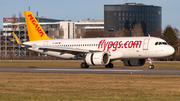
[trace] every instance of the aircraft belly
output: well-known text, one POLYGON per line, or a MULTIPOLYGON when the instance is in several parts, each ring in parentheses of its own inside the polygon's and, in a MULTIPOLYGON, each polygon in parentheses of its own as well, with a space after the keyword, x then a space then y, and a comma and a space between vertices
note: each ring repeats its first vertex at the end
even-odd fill
POLYGON ((124 50, 122 51, 123 57, 124 58, 142 58, 141 51, 136 49, 126 49, 128 50, 124 50))

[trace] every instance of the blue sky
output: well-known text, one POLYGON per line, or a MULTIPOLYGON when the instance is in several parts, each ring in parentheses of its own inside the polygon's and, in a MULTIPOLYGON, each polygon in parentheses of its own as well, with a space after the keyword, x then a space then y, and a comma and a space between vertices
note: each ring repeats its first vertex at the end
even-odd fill
POLYGON ((180 8, 179 3, 180 5, 180 0, 27 0, 1 0, 0 3, 0 13, 1 11, 0 18, 0 28, 2 28, 3 21, 3 17, 12 17, 13 14, 16 14, 17 18, 19 16, 19 12, 21 12, 23 16, 23 11, 28 10, 28 6, 30 6, 33 14, 37 14, 36 13, 37 10, 39 12, 39 16, 46 16, 47 18, 62 19, 75 21, 80 20, 86 20, 87 18, 99 20, 103 20, 104 18, 104 4, 122 4, 126 2, 126 1, 130 2, 143 3, 149 5, 161 6, 162 8, 162 26, 163 30, 167 25, 170 25, 179 29, 180 31, 180 8))

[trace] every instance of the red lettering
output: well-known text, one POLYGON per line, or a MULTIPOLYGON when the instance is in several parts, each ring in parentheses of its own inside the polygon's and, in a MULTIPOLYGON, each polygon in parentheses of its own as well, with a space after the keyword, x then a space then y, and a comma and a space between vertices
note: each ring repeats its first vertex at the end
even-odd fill
POLYGON ((36 30, 37 30, 40 35, 41 38, 44 34, 40 28, 39 26, 36 30))
POLYGON ((130 41, 126 41, 124 45, 125 48, 127 48, 126 44, 130 41))
POLYGON ((140 49, 142 41, 135 41, 133 47, 134 49, 135 45, 137 49, 138 45, 140 49))
POLYGON ((106 45, 110 42, 105 43, 107 42, 104 42, 104 47, 103 51, 105 51, 106 47, 106 45))
POLYGON ((43 38, 44 33, 43 32, 39 32, 41 38, 42 36, 43 38))
POLYGON ((123 41, 119 41, 119 47, 117 48, 121 48, 121 42, 123 41))
POLYGON ((32 20, 33 25, 37 24, 36 23, 36 21, 34 20, 32 20))
POLYGON ((133 41, 130 41, 128 47, 128 48, 132 48, 133 44, 133 41))
POLYGON ((114 50, 111 51, 116 51, 117 49, 118 41, 115 41, 113 46, 114 50))
POLYGON ((113 45, 113 41, 109 41, 107 51, 109 51, 109 50, 112 46, 113 45))
POLYGON ((100 45, 102 49, 103 44, 105 41, 106 40, 101 40, 99 43, 98 50, 100 47, 100 45))
POLYGON ((38 26, 38 24, 35 24, 35 28, 39 27, 38 26))
POLYGON ((36 30, 39 32, 41 31, 41 30, 39 26, 36 30))
POLYGON ((43 38, 44 33, 41 28, 40 28, 38 23, 36 21, 31 14, 27 16, 31 18, 30 19, 32 23, 35 27, 36 31, 38 31, 38 32, 41 38, 42 36, 43 38))
MULTIPOLYGON (((107 41, 107 43, 105 39, 104 39, 100 41, 99 44, 98 49, 102 49, 102 47, 104 52, 106 49, 106 47, 108 52, 111 48, 113 48, 112 51, 116 51, 117 49, 125 47, 123 48, 140 48, 141 46, 142 41, 126 41, 124 44, 124 46, 121 45, 122 41, 113 41, 115 42, 111 41, 107 41), (104 48, 103 46, 104 44, 104 48)), ((45 35, 44 34, 41 30, 40 28, 39 30, 39 26, 37 29, 40 34, 41 32, 41 36, 45 35)))
POLYGON ((34 19, 32 15, 31 14, 27 16, 30 17, 30 20, 34 19))

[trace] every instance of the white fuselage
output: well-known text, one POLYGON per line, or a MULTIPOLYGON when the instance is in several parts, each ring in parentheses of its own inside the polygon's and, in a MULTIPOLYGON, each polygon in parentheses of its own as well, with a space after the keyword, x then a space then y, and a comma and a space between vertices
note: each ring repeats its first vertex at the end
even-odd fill
POLYGON ((108 52, 111 60, 122 59, 136 58, 139 59, 148 58, 152 58, 165 57, 170 55, 174 53, 174 48, 167 44, 166 43, 163 39, 152 37, 117 37, 113 38, 92 38, 72 39, 57 39, 51 40, 37 41, 33 41, 22 43, 25 45, 33 46, 27 49, 31 50, 45 54, 57 57, 69 59, 72 58, 76 58, 76 55, 69 53, 65 51, 61 52, 48 50, 39 50, 38 46, 39 47, 63 48, 67 49, 76 50, 89 50, 90 52, 101 51, 108 52), (163 44, 154 44, 158 42, 159 43, 165 43, 163 44))

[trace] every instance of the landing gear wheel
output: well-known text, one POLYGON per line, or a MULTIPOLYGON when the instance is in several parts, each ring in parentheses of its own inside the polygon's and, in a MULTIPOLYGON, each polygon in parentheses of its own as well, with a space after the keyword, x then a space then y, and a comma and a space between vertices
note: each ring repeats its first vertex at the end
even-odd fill
POLYGON ((108 63, 110 64, 105 65, 105 68, 113 68, 113 64, 112 63, 108 63))
POLYGON ((148 60, 150 65, 149 66, 148 65, 149 69, 154 69, 154 65, 152 65, 152 61, 149 57, 148 60))
POLYGON ((81 62, 81 68, 89 68, 89 64, 88 66, 87 63, 83 62, 82 64, 81 62))
POLYGON ((149 65, 149 69, 154 69, 154 65, 149 65))

